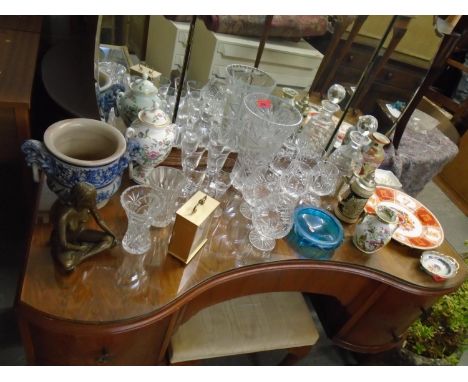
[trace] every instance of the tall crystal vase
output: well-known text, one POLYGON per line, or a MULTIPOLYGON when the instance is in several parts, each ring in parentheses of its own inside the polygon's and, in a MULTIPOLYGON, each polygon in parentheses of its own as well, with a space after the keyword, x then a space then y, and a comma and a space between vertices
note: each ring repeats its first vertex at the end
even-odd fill
POLYGON ((276 152, 278 152, 284 142, 298 127, 302 121, 301 113, 293 106, 283 99, 264 93, 253 93, 244 97, 243 105, 239 113, 240 126, 238 144, 238 157, 235 165, 232 171, 232 176, 233 186, 239 190, 242 190, 243 185, 256 168, 266 165, 271 162, 276 152))
POLYGON ((232 126, 233 133, 229 145, 233 150, 237 151, 238 145, 239 134, 241 126, 241 122, 238 117, 243 105, 243 100, 246 95, 253 93, 262 93, 271 94, 276 85, 275 81, 270 75, 263 71, 253 67, 239 64, 227 65, 227 98, 224 112, 224 116, 237 118, 232 126))
POLYGON ((125 211, 128 219, 128 226, 122 241, 122 245, 125 250, 132 254, 142 254, 149 250, 151 245, 151 239, 149 229, 151 225, 152 217, 161 203, 161 199, 150 186, 140 185, 127 188, 121 195, 121 204, 125 211))

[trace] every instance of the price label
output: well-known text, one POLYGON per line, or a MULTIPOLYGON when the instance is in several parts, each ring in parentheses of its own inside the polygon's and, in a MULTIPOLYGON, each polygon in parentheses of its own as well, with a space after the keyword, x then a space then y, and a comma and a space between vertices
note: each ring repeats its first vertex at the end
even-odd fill
POLYGON ((258 107, 263 109, 272 107, 271 106, 271 100, 267 99, 261 99, 256 101, 258 107))

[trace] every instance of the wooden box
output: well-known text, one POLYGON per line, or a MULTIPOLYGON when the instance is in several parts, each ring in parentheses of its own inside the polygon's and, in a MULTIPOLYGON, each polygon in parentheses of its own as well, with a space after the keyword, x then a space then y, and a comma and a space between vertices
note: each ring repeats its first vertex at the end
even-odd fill
POLYGON ((219 202, 200 191, 198 191, 177 211, 176 218, 168 250, 170 254, 187 264, 203 246, 206 243, 208 231, 215 209, 219 206, 219 202))

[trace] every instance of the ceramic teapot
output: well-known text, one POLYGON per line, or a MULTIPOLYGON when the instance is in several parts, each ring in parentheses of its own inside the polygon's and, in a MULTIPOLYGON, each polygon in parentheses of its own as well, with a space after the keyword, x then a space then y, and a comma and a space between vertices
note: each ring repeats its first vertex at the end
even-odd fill
POLYGON ((162 105, 160 98, 158 96, 158 89, 152 82, 148 80, 148 76, 144 74, 143 78, 140 78, 134 81, 130 84, 130 88, 126 93, 120 92, 117 96, 117 108, 126 126, 130 126, 134 120, 136 120, 140 111, 147 109, 160 109, 162 105))
POLYGON ((143 110, 138 113, 138 117, 126 131, 126 136, 130 145, 133 147, 132 152, 132 159, 137 165, 130 164, 130 177, 136 182, 140 184, 145 184, 148 177, 153 168, 165 160, 171 151, 176 138, 176 125, 172 124, 167 114, 158 109, 151 109, 149 110, 143 110))

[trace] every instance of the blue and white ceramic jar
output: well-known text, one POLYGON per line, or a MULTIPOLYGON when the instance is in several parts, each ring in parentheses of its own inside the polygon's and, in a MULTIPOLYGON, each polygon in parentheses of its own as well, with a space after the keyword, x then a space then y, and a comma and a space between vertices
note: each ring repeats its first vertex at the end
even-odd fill
POLYGON ((97 192, 97 201, 98 207, 103 207, 116 192, 120 186, 123 172, 129 163, 129 155, 125 138, 115 127, 100 121, 82 118, 76 118, 57 122, 48 127, 44 134, 44 143, 34 140, 28 140, 24 142, 21 148, 25 154, 28 165, 33 167, 34 180, 39 181, 38 168, 42 169, 47 174, 47 183, 50 189, 62 200, 67 200, 72 187, 79 182, 86 182, 94 186, 97 192))

